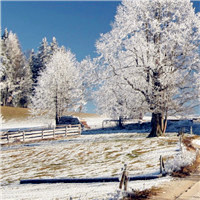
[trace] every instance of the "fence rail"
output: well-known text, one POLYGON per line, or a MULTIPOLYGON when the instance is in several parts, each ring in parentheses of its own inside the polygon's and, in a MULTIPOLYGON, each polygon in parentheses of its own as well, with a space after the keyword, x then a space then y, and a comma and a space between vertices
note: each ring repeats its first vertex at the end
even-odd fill
POLYGON ((49 129, 27 129, 14 131, 10 131, 0 132, 0 139, 1 139, 0 143, 3 144, 15 142, 20 142, 20 141, 24 142, 30 140, 34 140, 49 139, 53 138, 60 137, 75 135, 81 134, 81 132, 82 128, 80 124, 76 125, 66 125, 68 126, 62 125, 55 127, 57 128, 49 129))

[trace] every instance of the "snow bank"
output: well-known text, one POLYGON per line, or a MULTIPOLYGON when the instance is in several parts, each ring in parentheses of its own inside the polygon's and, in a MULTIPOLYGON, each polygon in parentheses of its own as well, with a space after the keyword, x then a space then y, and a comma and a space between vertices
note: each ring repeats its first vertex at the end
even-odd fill
POLYGON ((17 119, 13 120, 3 121, 2 125, 2 129, 11 129, 24 128, 41 127, 53 127, 51 126, 55 125, 55 120, 49 119, 39 118, 35 119, 29 118, 30 119, 22 120, 15 120, 17 119))
POLYGON ((177 171, 181 169, 181 167, 184 167, 189 165, 193 163, 196 158, 196 152, 192 152, 185 149, 187 148, 184 146, 183 145, 182 150, 179 154, 175 155, 173 159, 167 160, 166 164, 165 165, 166 172, 171 173, 174 171, 177 171))
POLYGON ((200 139, 196 139, 192 141, 193 144, 199 146, 200 149, 200 139))
POLYGON ((102 124, 104 120, 108 120, 110 118, 104 117, 98 117, 88 118, 89 117, 83 119, 87 122, 87 123, 90 128, 93 129, 98 129, 102 128, 102 124))

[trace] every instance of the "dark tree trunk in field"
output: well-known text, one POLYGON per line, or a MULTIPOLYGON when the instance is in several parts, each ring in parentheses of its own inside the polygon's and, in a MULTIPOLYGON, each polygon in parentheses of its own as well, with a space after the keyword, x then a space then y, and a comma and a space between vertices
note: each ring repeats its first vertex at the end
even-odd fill
POLYGON ((152 113, 151 126, 152 129, 151 130, 150 135, 149 133, 148 137, 158 137, 164 134, 163 123, 163 118, 161 113, 152 113))
POLYGON ((59 118, 57 114, 56 115, 56 124, 60 123, 59 122, 59 118))
POLYGON ((119 120, 119 124, 118 125, 120 129, 123 129, 124 128, 123 123, 123 119, 120 115, 119 120))
POLYGON ((57 92, 56 90, 55 103, 55 110, 56 114, 55 112, 56 115, 55 116, 56 124, 60 123, 59 122, 58 108, 58 99, 57 92))

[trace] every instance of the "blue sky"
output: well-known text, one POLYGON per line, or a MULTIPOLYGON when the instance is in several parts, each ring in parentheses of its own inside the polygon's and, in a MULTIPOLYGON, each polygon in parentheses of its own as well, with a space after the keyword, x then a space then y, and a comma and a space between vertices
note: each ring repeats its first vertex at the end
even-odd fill
MULTIPOLYGON (((116 13, 116 9, 120 2, 121 1, 59 1, 35 1, 1 1, 1 25, 2 31, 7 28, 17 34, 22 48, 24 52, 25 52, 33 48, 36 52, 43 38, 47 37, 48 42, 51 42, 53 36, 55 36, 60 46, 63 45, 67 48, 70 48, 72 52, 76 55, 77 60, 80 61, 88 55, 92 57, 96 57, 95 48, 95 41, 99 38, 100 34, 108 32, 111 28, 110 24, 114 21, 114 17, 116 13)), ((95 112, 95 106, 90 102, 87 107, 87 112, 95 112)), ((194 5, 197 11, 200 12, 200 1, 194 1, 194 5)))
POLYGON ((36 51, 43 37, 47 37, 47 41, 51 42, 53 36, 55 36, 59 44, 71 49, 73 53, 75 53, 79 61, 88 55, 95 56, 95 41, 100 37, 100 33, 104 33, 110 30, 110 24, 112 20, 113 22, 116 11, 116 7, 120 2, 75 2, 68 1, 62 2, 56 1, 52 2, 2 2, 1 8, 2 10, 2 30, 6 27, 16 33, 17 33, 19 40, 24 51, 34 48, 36 51))
MULTIPOLYGON (((3 31, 6 27, 7 28, 17 34, 22 48, 24 52, 32 49, 37 50, 43 37, 47 37, 48 42, 51 42, 53 36, 55 36, 59 44, 71 49, 71 51, 75 54, 78 61, 80 61, 88 55, 95 58, 95 42, 100 37, 100 33, 107 33, 111 28, 110 24, 113 20, 116 13, 116 9, 120 2, 116 1, 104 2, 106 1, 97 2, 91 1, 79 2, 65 1, 60 2, 56 1, 52 2, 28 2, 20 1, 14 2, 2 1, 1 4, 1 26, 3 31)), ((91 101, 87 106, 87 112, 95 112, 95 106, 91 101)))

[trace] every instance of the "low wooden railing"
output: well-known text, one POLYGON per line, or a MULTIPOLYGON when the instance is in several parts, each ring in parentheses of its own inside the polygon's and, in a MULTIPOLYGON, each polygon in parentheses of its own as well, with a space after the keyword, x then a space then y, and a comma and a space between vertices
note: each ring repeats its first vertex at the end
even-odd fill
POLYGON ((1 144, 3 144, 15 142, 23 142, 33 140, 49 139, 53 138, 60 137, 75 135, 81 134, 81 132, 82 128, 80 124, 76 125, 64 125, 56 126, 56 128, 50 129, 23 129, 15 131, 11 131, 1 132, 0 134, 1 144))

